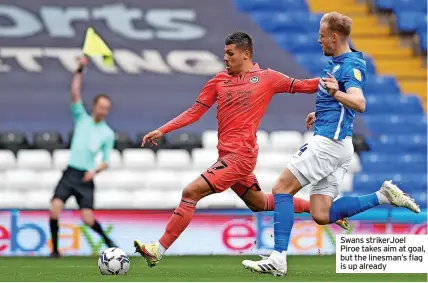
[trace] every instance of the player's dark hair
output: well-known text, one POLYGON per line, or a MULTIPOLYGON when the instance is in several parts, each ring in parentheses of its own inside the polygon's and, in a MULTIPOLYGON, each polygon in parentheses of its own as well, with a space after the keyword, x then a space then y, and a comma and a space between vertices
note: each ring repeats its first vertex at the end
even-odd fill
POLYGON ((97 104, 98 101, 102 98, 106 99, 111 102, 111 98, 106 94, 99 94, 95 96, 93 100, 93 103, 94 105, 97 104))
POLYGON ((233 32, 226 37, 225 41, 225 45, 235 44, 237 48, 238 48, 249 51, 251 56, 253 55, 253 43, 252 39, 247 33, 243 32, 233 32))

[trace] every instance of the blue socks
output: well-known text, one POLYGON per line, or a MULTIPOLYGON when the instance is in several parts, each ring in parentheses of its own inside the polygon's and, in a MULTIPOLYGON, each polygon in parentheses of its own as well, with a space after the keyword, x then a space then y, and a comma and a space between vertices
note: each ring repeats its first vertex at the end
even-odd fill
POLYGON ((345 217, 349 217, 357 214, 379 205, 379 200, 375 192, 371 194, 357 197, 345 197, 341 198, 334 202, 330 208, 329 215, 330 219, 330 223, 335 223, 336 221, 345 217))
POLYGON ((274 251, 280 252, 287 251, 291 232, 293 226, 294 218, 294 209, 293 196, 289 194, 275 194, 274 197, 275 204, 274 215, 274 251))

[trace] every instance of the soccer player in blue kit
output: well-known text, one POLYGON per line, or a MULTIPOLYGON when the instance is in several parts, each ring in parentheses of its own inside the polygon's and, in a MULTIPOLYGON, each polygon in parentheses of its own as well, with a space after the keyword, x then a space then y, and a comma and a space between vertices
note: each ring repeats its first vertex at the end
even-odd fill
POLYGON ((259 261, 246 260, 242 262, 245 268, 262 273, 270 273, 275 276, 282 276, 287 274, 287 252, 289 240, 294 221, 293 204, 293 195, 306 185, 312 184, 310 196, 310 209, 312 217, 318 224, 323 225, 333 223, 339 219, 352 216, 382 204, 389 204, 399 207, 404 207, 416 213, 420 212, 419 206, 406 194, 390 181, 385 181, 379 190, 371 194, 357 197, 344 197, 332 202, 338 196, 340 189, 340 184, 350 164, 354 151, 352 142, 353 124, 356 112, 364 112, 366 106, 363 90, 366 79, 366 63, 361 52, 351 49, 348 42, 351 31, 352 19, 335 11, 324 15, 320 22, 319 39, 324 55, 332 57, 323 71, 324 78, 320 80, 316 100, 316 111, 309 114, 306 120, 306 125, 308 129, 314 126, 314 136, 300 148, 277 180, 272 190, 275 202, 274 227, 275 245, 271 255, 259 261))

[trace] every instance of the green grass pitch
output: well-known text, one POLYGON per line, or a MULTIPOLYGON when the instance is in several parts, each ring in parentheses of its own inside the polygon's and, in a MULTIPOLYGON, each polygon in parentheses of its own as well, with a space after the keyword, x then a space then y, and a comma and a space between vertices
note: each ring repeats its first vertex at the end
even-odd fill
POLYGON ((125 276, 101 276, 98 270, 96 257, 68 257, 57 259, 26 257, 0 257, 0 281, 125 281, 179 281, 183 282, 196 281, 307 281, 337 281, 341 282, 362 281, 404 281, 427 282, 427 274, 335 274, 335 256, 290 256, 288 260, 289 274, 282 278, 264 274, 252 273, 242 267, 241 263, 242 259, 256 259, 260 257, 254 256, 165 256, 156 268, 148 268, 142 258, 136 257, 131 257, 131 266, 129 274, 125 276))

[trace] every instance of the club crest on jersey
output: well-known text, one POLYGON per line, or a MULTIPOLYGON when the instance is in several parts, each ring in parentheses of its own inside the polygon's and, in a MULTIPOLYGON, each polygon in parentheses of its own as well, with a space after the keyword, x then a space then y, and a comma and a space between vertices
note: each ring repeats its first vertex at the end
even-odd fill
POLYGON ((355 78, 359 81, 363 80, 362 79, 362 76, 360 70, 356 69, 353 69, 354 75, 355 78))
POLYGON ((258 82, 259 80, 260 79, 256 76, 254 76, 250 78, 250 82, 254 84, 258 82))

